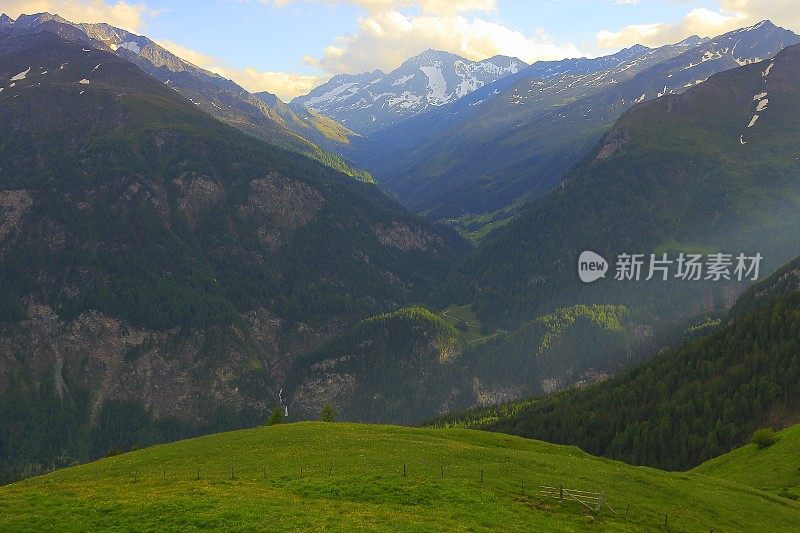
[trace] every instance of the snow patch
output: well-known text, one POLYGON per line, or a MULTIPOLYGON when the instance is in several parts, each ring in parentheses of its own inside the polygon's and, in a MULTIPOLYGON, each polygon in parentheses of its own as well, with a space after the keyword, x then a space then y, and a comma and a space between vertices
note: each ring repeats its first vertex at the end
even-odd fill
POLYGON ((447 102, 447 85, 442 72, 439 68, 424 66, 418 68, 425 74, 428 79, 428 101, 434 105, 440 105, 447 102))
POLYGON ((747 128, 750 128, 754 126, 758 120, 759 118, 759 114, 758 116, 757 114, 753 116, 749 124, 748 124, 747 128))
POLYGON ((399 78, 392 83, 392 86, 399 86, 404 85, 415 76, 415 74, 411 74, 411 75, 404 76, 400 78, 399 78))
POLYGON ((79 83, 85 85, 89 85, 90 83, 91 82, 87 79, 83 79, 79 81, 79 83))
POLYGON ((774 65, 774 62, 772 62, 767 68, 766 70, 762 72, 762 76, 765 77, 769 76, 770 72, 774 65))
POLYGON ((765 99, 759 101, 758 105, 756 109, 757 112, 760 112, 767 108, 769 101, 769 100, 765 98, 765 99))
POLYGON ((92 72, 96 71, 100 66, 100 64, 98 64, 93 68, 92 72))
POLYGON ((30 71, 32 67, 28 67, 28 69, 16 75, 11 78, 11 81, 19 81, 25 79, 27 75, 30 71))
POLYGON ((758 101, 768 96, 768 93, 767 92, 763 92, 753 96, 754 101, 758 101))
POLYGON ((125 42, 120 45, 120 47, 128 50, 137 54, 139 54, 141 50, 141 48, 136 42, 130 41, 129 42, 125 42))
POLYGON ((747 140, 746 142, 743 138, 743 135, 740 135, 740 144, 743 145, 747 144, 747 140))

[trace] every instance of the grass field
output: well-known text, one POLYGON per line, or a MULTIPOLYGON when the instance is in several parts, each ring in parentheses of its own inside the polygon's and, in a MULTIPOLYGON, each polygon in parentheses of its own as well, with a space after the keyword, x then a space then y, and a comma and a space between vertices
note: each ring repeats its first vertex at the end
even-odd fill
POLYGON ((187 531, 192 529, 259 530, 308 530, 477 531, 710 531, 790 531, 800 523, 800 506, 795 502, 733 482, 695 473, 667 473, 589 456, 578 449, 485 432, 323 423, 298 423, 214 435, 127 453, 0 488, 0 531, 127 530, 187 531), (567 488, 604 492, 616 515, 607 509, 593 513, 578 504, 539 497, 537 486, 562 484, 567 488))
POLYGON ((729 480, 795 500, 800 500, 800 424, 777 433, 777 442, 765 449, 760 449, 754 444, 747 445, 723 456, 710 460, 696 468, 694 472, 729 480))
POLYGON ((481 332, 482 324, 476 316, 469 305, 463 306, 452 306, 442 311, 441 316, 448 320, 461 332, 463 340, 466 344, 471 344, 482 340, 491 338, 495 334, 485 335, 481 332), (459 327, 460 323, 466 326, 466 331, 459 327))

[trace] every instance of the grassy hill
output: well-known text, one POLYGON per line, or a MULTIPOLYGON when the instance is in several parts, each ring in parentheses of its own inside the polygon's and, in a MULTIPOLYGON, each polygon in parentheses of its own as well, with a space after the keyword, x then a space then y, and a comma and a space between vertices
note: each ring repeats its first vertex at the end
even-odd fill
POLYGON ((654 530, 683 531, 790 531, 800 520, 800 509, 795 502, 729 481, 694 473, 671 474, 593 457, 576 449, 508 436, 467 430, 442 430, 321 423, 300 423, 213 435, 128 453, 0 488, 0 508, 15 512, 0 512, 0 530, 37 530, 134 529, 168 531, 193 529, 304 529, 424 531, 445 530, 631 531, 654 530), (539 497, 537 486, 562 484, 568 488, 606 492, 607 501, 615 511, 589 512, 578 504, 539 497))
POLYGON ((694 469, 693 472, 727 480, 792 499, 800 501, 800 428, 800 424, 776 433, 777 440, 775 444, 763 449, 754 444, 744 446, 722 456, 710 460, 694 469))

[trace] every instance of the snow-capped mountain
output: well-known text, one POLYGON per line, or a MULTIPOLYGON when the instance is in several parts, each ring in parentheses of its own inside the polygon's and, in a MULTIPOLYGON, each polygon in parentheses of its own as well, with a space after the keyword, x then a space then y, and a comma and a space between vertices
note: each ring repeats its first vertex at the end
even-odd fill
POLYGON ((368 169, 380 161, 391 160, 391 167, 376 176, 381 184, 410 209, 441 218, 451 218, 497 211, 550 191, 566 169, 584 157, 610 125, 626 111, 640 103, 673 94, 679 94, 707 80, 711 75, 772 57, 786 47, 800 42, 800 36, 765 21, 758 24, 709 39, 694 38, 656 49, 635 47, 614 56, 584 61, 581 66, 574 60, 545 64, 536 63, 526 70, 487 86, 451 105, 370 136, 371 145, 355 160, 368 169))
POLYGON ((518 59, 502 56, 497 56, 481 61, 471 61, 447 52, 429 50, 407 60, 400 67, 388 74, 378 70, 357 75, 338 75, 308 94, 292 101, 336 120, 357 133, 368 134, 439 107, 450 104, 480 88, 506 76, 520 72, 529 65, 518 59))

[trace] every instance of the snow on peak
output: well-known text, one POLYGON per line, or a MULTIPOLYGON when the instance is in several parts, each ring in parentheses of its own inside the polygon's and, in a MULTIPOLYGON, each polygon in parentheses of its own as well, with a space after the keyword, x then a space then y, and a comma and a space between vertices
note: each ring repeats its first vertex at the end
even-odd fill
POLYGON ((24 71, 17 74, 11 78, 11 81, 19 81, 25 79, 27 75, 30 71, 32 67, 28 67, 27 70, 24 71))
POLYGON ((135 42, 131 41, 127 41, 118 46, 134 53, 138 54, 141 52, 141 48, 139 44, 135 42))

